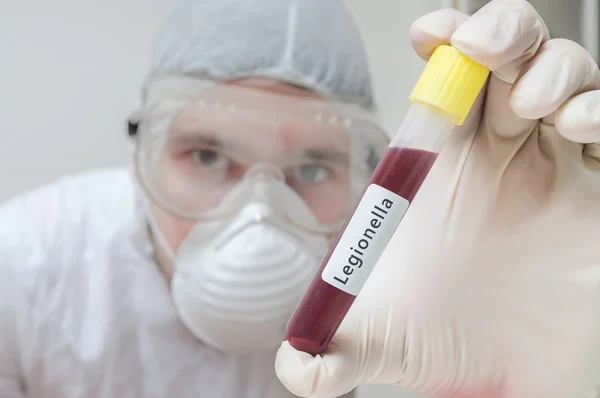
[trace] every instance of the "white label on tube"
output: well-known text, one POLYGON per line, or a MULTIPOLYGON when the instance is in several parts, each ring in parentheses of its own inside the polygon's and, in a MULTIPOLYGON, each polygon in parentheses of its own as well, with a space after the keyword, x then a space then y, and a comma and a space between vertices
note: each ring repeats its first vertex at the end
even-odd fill
POLYGON ((356 296, 362 288, 398 226, 409 206, 408 200, 378 185, 372 184, 366 190, 321 275, 323 280, 333 286, 345 292, 356 296))

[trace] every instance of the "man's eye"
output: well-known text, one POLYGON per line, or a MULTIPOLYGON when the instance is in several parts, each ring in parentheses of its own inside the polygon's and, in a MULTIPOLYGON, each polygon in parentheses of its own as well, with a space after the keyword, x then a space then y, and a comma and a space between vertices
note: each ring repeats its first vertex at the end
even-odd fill
POLYGON ((305 182, 322 182, 327 178, 329 174, 329 170, 322 166, 317 164, 306 164, 297 167, 294 172, 294 177, 299 180, 305 182))
POLYGON ((227 158, 223 156, 219 153, 212 150, 203 149, 195 152, 195 155, 198 161, 202 166, 212 168, 219 168, 226 167, 228 163, 227 158))

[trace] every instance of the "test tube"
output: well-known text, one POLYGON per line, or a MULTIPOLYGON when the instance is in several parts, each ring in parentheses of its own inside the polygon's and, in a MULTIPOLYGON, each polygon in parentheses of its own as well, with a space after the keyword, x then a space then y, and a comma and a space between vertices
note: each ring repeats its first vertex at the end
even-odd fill
POLYGON ((443 45, 436 48, 410 96, 411 106, 364 190, 350 217, 330 249, 287 325, 286 338, 295 349, 314 355, 324 352, 401 221, 435 161, 448 134, 458 125, 462 124, 489 75, 489 70, 484 66, 470 60, 453 47, 443 45))

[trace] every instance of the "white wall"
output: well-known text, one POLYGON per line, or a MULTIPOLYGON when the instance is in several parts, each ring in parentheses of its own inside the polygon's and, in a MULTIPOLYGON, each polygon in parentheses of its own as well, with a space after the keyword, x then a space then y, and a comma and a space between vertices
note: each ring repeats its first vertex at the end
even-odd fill
MULTIPOLYGON (((38 1, 24 0, 0 0, 0 202, 13 195, 51 181, 60 176, 84 170, 128 163, 131 149, 126 136, 126 118, 137 103, 139 85, 146 69, 147 51, 153 32, 173 0, 115 0, 93 1, 69 0, 38 1)), ((347 0, 355 14, 364 33, 374 74, 377 99, 382 111, 384 126, 391 132, 397 126, 408 106, 407 97, 424 64, 413 53, 408 38, 408 28, 414 19, 436 8, 441 3, 437 0, 404 1, 396 0, 347 0)), ((392 387, 371 386, 361 389, 361 398, 416 397, 392 387)))
POLYGON ((168 8, 171 0, 116 0, 94 1, 66 0, 41 1, 25 0, 0 0, 0 201, 16 193, 36 186, 66 174, 107 165, 125 164, 129 157, 130 149, 126 139, 125 118, 136 103, 139 85, 146 66, 148 44, 158 23, 168 8))

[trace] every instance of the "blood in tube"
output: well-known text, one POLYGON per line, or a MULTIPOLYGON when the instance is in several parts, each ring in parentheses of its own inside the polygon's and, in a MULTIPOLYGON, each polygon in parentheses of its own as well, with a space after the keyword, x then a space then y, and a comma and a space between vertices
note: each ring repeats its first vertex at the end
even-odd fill
POLYGON ((355 267, 360 268, 367 259, 367 251, 371 248, 371 260, 376 262, 437 158, 437 153, 406 147, 388 147, 353 211, 353 215, 345 224, 310 285, 287 325, 286 338, 293 348, 314 355, 324 352, 351 306, 364 282, 365 276, 353 281, 355 267), (374 235, 378 232, 388 235, 383 239, 376 240, 374 235), (324 272, 331 262, 335 262, 332 272, 324 272), (356 228, 356 233, 345 233, 349 227, 356 228), (351 223, 358 223, 358 228, 351 223))

